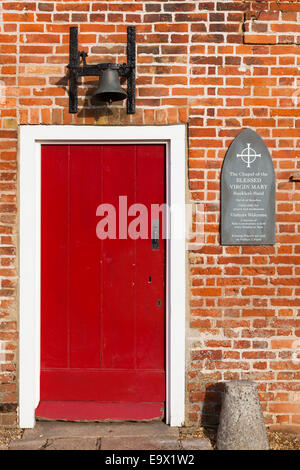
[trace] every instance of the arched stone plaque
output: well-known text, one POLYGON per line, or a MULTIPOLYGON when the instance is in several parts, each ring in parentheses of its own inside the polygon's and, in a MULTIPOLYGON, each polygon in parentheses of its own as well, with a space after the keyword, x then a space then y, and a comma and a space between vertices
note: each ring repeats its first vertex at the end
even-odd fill
POLYGON ((257 133, 250 129, 246 129, 235 138, 228 150, 224 160, 221 175, 221 245, 273 245, 275 241, 275 175, 271 156, 263 140, 257 133))

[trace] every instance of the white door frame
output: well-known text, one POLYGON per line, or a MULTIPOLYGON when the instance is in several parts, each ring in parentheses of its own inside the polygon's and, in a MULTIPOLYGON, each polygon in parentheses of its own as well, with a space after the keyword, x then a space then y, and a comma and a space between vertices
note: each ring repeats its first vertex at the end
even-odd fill
POLYGON ((32 428, 35 424, 35 410, 40 400, 40 271, 41 191, 41 145, 45 143, 58 144, 81 144, 164 143, 167 149, 167 199, 171 212, 167 225, 167 272, 166 313, 167 317, 166 332, 166 420, 172 426, 180 426, 184 424, 185 414, 185 318, 186 292, 185 231, 186 142, 186 125, 160 126, 76 126, 72 125, 52 126, 22 125, 20 129, 20 345, 19 394, 19 426, 23 428, 32 428))

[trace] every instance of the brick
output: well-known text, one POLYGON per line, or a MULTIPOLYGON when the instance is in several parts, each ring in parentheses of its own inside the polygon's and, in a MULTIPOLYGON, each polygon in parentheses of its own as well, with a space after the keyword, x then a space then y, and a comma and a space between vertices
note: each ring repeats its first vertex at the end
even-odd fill
POLYGON ((38 3, 38 9, 41 11, 53 11, 54 9, 54 5, 50 3, 38 3))
POLYGON ((26 12, 24 13, 3 13, 3 21, 8 22, 12 21, 13 22, 34 22, 34 14, 32 13, 26 12))
POLYGON ((261 34, 257 35, 249 34, 245 34, 244 37, 245 44, 276 44, 277 40, 277 39, 276 35, 265 35, 261 34))

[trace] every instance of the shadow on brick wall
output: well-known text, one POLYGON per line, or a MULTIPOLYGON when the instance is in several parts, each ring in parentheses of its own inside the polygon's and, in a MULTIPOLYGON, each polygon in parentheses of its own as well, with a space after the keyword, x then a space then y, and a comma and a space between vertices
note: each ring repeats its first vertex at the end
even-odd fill
POLYGON ((222 381, 217 383, 208 385, 206 388, 201 417, 201 426, 205 428, 217 428, 219 421, 220 415, 225 384, 222 381))
MULTIPOLYGON (((89 81, 89 86, 85 85, 79 78, 78 83, 78 99, 79 103, 77 116, 81 119, 91 119, 94 123, 99 121, 100 124, 105 124, 108 119, 113 116, 113 112, 107 104, 108 103, 96 103, 93 99, 93 95, 96 90, 98 86, 98 80, 89 81)), ((66 75, 58 80, 55 84, 64 90, 69 97, 69 88, 68 75, 66 75)), ((68 103, 65 105, 68 106, 68 103)))

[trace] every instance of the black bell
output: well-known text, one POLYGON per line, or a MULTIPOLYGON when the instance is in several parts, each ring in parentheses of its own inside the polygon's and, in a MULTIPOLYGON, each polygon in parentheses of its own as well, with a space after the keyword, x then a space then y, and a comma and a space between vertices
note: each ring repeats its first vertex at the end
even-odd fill
POLYGON ((99 85, 97 91, 93 95, 93 101, 98 102, 107 102, 110 104, 115 101, 124 100, 127 96, 126 92, 120 87, 119 75, 118 70, 114 69, 107 68, 102 71, 99 80, 99 85))

